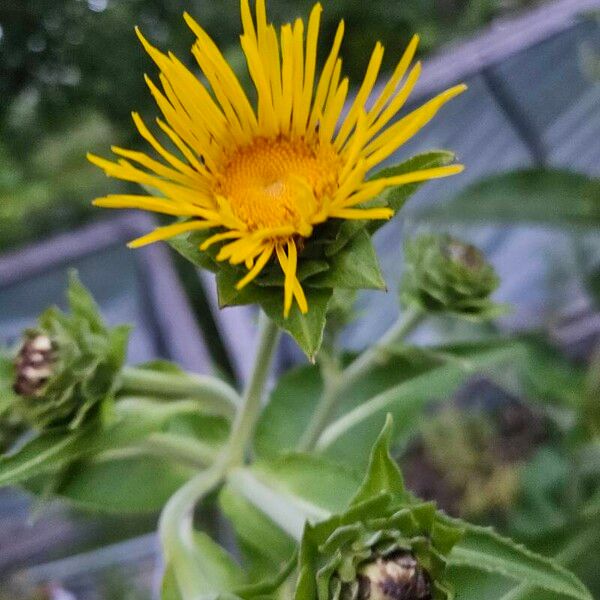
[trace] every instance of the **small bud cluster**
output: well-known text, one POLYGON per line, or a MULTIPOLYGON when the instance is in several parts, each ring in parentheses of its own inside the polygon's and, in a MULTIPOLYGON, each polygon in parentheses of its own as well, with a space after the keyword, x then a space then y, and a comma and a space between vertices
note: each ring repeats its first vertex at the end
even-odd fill
POLYGON ((56 349, 51 339, 46 335, 38 333, 28 333, 16 358, 15 362, 16 374, 13 389, 18 395, 26 397, 39 397, 43 395, 45 387, 52 375, 57 358, 56 349))
POLYGON ((379 557, 373 562, 367 564, 361 571, 359 575, 359 589, 358 600, 432 600, 432 595, 429 575, 418 563, 411 552, 396 552, 386 557, 379 557))
POLYGON ((443 312, 451 313, 472 319, 487 319, 501 314, 502 309, 491 300, 490 296, 497 288, 499 281, 493 268, 477 248, 447 235, 423 235, 407 242, 405 247, 406 267, 400 290, 402 303, 406 306, 416 307, 427 312, 439 313, 443 312))

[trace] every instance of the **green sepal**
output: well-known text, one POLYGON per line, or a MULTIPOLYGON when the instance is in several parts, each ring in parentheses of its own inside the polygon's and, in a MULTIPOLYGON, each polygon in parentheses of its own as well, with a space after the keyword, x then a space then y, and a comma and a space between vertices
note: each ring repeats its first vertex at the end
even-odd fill
MULTIPOLYGON (((326 272, 330 269, 330 265, 325 260, 315 259, 308 259, 301 262, 298 266, 297 277, 300 282, 304 282, 314 276, 326 272)), ((255 279, 255 284, 261 286, 266 286, 283 287, 285 277, 279 266, 271 263, 263 272, 260 276, 255 279)))
POLYGON ((305 293, 310 310, 305 314, 301 313, 298 307, 294 302, 287 318, 283 317, 282 298, 283 290, 279 288, 258 286, 251 283, 239 291, 235 286, 238 280, 230 271, 222 270, 217 275, 217 288, 220 307, 250 304, 258 304, 270 318, 282 329, 290 334, 309 358, 313 360, 320 347, 322 342, 328 304, 333 292, 329 289, 305 288, 305 293))
POLYGON ((197 266, 215 273, 219 272, 220 264, 214 258, 210 252, 200 250, 201 244, 213 234, 214 230, 193 232, 189 234, 179 235, 168 240, 169 245, 182 256, 193 264, 197 266))
POLYGON ((386 286, 370 236, 365 230, 361 228, 343 248, 329 258, 329 269, 306 279, 306 286, 321 288, 344 289, 372 289, 385 290, 386 286))
POLYGON ((305 288, 305 292, 309 308, 307 314, 302 314, 295 303, 292 307, 289 315, 286 319, 281 312, 281 299, 260 304, 264 311, 278 326, 292 336, 307 356, 309 360, 313 361, 322 344, 328 306, 333 293, 332 289, 305 288))

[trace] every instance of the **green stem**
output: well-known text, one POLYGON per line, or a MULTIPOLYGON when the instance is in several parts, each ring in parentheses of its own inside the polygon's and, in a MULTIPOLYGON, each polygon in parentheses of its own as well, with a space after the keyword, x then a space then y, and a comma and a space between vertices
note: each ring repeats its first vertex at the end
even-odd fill
POLYGON ((237 466, 243 463, 247 446, 253 434, 260 412, 265 392, 265 387, 274 354, 279 339, 280 329, 261 312, 259 323, 259 342, 252 374, 243 395, 241 408, 238 412, 232 428, 227 456, 229 466, 237 466))
POLYGON ((312 418, 299 443, 298 449, 302 451, 313 450, 320 435, 327 425, 339 400, 351 389, 353 385, 380 363, 385 353, 385 348, 402 340, 416 327, 423 317, 423 313, 415 309, 407 309, 376 344, 372 346, 362 353, 334 379, 330 380, 326 386, 312 418))
POLYGON ((169 500, 162 511, 159 523, 159 534, 164 554, 165 564, 172 569, 178 587, 183 600, 190 600, 198 597, 205 584, 201 565, 196 563, 196 549, 194 539, 193 514, 198 502, 219 485, 223 478, 225 468, 222 461, 217 461, 210 469, 201 472, 181 487, 169 500))
POLYGON ((223 410, 217 413, 210 411, 197 399, 178 399, 167 402, 163 402, 145 397, 141 397, 121 396, 115 404, 115 411, 117 415, 132 417, 138 414, 143 418, 153 416, 157 419, 165 420, 179 416, 194 415, 219 414, 231 418, 233 413, 223 410))
POLYGON ((199 468, 205 468, 214 462, 217 456, 217 450, 211 446, 198 440, 188 437, 166 433, 154 433, 149 435, 146 439, 142 441, 139 447, 145 453, 174 460, 175 461, 199 468))
POLYGON ((259 415, 265 390, 265 386, 279 336, 279 328, 261 313, 259 325, 259 341, 253 371, 242 398, 242 403, 234 421, 228 443, 222 453, 207 470, 201 472, 178 490, 165 505, 159 523, 159 532, 165 555, 165 562, 172 569, 183 600, 193 600, 197 597, 204 584, 201 565, 197 561, 194 540, 193 513, 199 501, 220 484, 228 470, 243 463, 246 449, 251 438, 259 415))
POLYGON ((132 367, 124 367, 121 373, 122 383, 120 392, 124 394, 172 399, 177 398, 199 398, 209 408, 230 412, 238 406, 240 402, 239 396, 233 388, 223 381, 215 377, 185 373, 170 373, 148 369, 132 367))

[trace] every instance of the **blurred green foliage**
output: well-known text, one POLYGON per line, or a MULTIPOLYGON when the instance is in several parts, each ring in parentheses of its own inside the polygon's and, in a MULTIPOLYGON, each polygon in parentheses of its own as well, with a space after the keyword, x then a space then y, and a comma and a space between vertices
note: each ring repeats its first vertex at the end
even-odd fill
MULTIPOLYGON (((74 225, 102 212, 92 210, 88 202, 93 196, 116 190, 117 185, 86 164, 85 152, 91 150, 106 154, 110 144, 138 143, 129 120, 131 109, 154 114, 153 102, 143 80, 143 72, 155 72, 132 30, 137 23, 153 43, 172 50, 185 60, 190 58, 189 47, 193 39, 182 18, 183 10, 191 12, 215 39, 238 72, 243 76, 243 58, 237 43, 240 30, 238 0, 3 0, 0 4, 0 194, 0 251, 74 225)), ((380 39, 387 49, 383 68, 391 69, 413 32, 421 33, 421 53, 427 53, 449 40, 472 32, 499 14, 529 4, 533 0, 416 0, 409 2, 374 0, 368 3, 333 0, 324 3, 322 56, 341 17, 345 19, 348 31, 343 50, 346 71, 356 81, 362 74, 375 41, 380 39)), ((314 0, 272 0, 267 4, 274 22, 288 21, 307 14, 314 0)))

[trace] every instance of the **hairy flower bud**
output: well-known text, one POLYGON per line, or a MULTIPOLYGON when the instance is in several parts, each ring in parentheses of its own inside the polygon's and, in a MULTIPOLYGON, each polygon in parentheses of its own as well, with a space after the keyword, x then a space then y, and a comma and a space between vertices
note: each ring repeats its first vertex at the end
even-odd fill
POLYGON ((94 300, 73 274, 69 283, 68 296, 71 314, 65 314, 55 308, 50 308, 40 316, 37 329, 26 331, 22 345, 14 362, 13 390, 16 394, 13 409, 25 423, 37 429, 60 427, 76 428, 95 414, 103 401, 111 398, 116 388, 118 376, 124 359, 129 327, 107 328, 101 318, 94 300))
POLYGON ((42 395, 48 381, 52 375, 57 356, 56 349, 51 339, 46 334, 30 331, 25 334, 25 338, 15 361, 15 367, 16 373, 13 388, 16 393, 21 396, 38 397, 42 395))
POLYGON ((401 300, 406 305, 417 307, 428 312, 450 312, 469 318, 489 318, 501 313, 501 308, 489 299, 498 286, 499 280, 493 268, 477 248, 448 236, 422 235, 408 242, 405 247, 406 261, 406 269, 401 286, 401 300))
POLYGON ((454 597, 446 572, 447 555, 463 536, 464 530, 437 512, 434 503, 419 501, 406 491, 402 475, 389 453, 393 424, 390 416, 371 452, 370 462, 364 480, 346 510, 314 525, 306 523, 298 560, 299 576, 293 600, 449 600, 454 597))
POLYGON ((400 551, 384 557, 379 557, 373 562, 369 563, 362 568, 359 574, 359 587, 358 600, 432 600, 431 585, 429 575, 420 565, 412 553, 404 551, 400 551))

